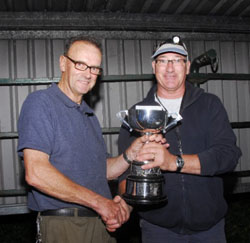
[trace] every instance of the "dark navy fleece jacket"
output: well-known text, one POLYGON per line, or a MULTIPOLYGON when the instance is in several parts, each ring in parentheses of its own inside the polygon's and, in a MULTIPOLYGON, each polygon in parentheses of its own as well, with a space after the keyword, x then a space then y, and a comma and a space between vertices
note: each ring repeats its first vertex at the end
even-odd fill
MULTIPOLYGON (((168 203, 163 207, 139 211, 140 216, 151 223, 167 228, 177 233, 184 234, 190 234, 209 229, 222 219, 225 215, 227 210, 227 205, 223 195, 223 180, 220 175, 233 171, 241 154, 240 150, 236 145, 236 138, 229 122, 227 114, 223 105, 218 97, 212 94, 206 93, 200 88, 195 87, 186 81, 186 91, 182 101, 180 113, 184 119, 177 126, 167 132, 165 136, 170 146, 169 150, 173 154, 179 154, 177 134, 176 130, 178 126, 183 152, 183 154, 197 154, 200 160, 201 166, 201 175, 197 175, 171 172, 163 172, 165 179, 164 190, 168 198, 168 203)), ((135 138, 137 134, 133 132, 129 133, 128 129, 122 126, 119 137, 119 153, 123 152, 135 138)), ((140 104, 145 103, 153 103, 157 85, 153 85, 147 96, 140 104)))

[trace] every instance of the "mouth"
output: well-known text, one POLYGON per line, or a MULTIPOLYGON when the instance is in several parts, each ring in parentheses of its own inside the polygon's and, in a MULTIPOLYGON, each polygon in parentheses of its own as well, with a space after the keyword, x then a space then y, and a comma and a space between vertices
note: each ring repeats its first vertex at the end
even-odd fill
POLYGON ((90 82, 90 80, 76 80, 80 83, 83 84, 89 84, 90 82))
POLYGON ((175 75, 171 74, 166 74, 164 75, 166 79, 175 79, 177 77, 175 75))

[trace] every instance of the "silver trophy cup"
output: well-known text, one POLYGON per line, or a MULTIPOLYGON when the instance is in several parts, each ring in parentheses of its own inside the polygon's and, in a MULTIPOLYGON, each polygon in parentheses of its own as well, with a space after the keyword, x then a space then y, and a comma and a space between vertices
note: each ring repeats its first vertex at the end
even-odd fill
MULTIPOLYGON (((165 182, 164 178, 159 167, 156 167, 151 169, 143 170, 141 166, 150 162, 151 161, 137 161, 133 160, 130 166, 130 173, 126 179, 126 191, 123 195, 124 200, 129 204, 134 205, 147 205, 163 203, 167 203, 167 196, 163 192, 163 186, 165 182)), ((169 113, 160 106, 151 106, 143 105, 141 106, 136 106, 128 110, 123 110, 117 113, 117 117, 119 118, 121 122, 127 126, 131 132, 135 130, 143 134, 152 135, 150 134, 163 132, 164 133, 171 127, 177 124, 178 121, 182 119, 181 115, 174 113, 169 113)))

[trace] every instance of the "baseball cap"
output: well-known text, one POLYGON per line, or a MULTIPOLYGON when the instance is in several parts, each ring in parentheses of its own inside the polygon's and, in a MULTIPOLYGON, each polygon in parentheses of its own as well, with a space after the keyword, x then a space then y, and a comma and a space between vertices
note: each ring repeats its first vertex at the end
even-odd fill
POLYGON ((177 53, 184 56, 187 56, 188 59, 188 52, 185 43, 182 42, 180 37, 178 36, 173 36, 172 38, 167 40, 162 43, 161 43, 157 46, 155 51, 151 58, 154 59, 159 55, 164 53, 171 52, 177 53))

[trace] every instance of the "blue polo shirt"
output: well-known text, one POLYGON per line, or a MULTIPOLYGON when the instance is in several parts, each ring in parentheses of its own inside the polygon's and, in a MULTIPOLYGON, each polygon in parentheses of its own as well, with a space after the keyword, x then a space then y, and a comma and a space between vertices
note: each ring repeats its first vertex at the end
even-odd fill
MULTIPOLYGON (((56 84, 52 84, 48 89, 36 91, 30 94, 26 99, 22 107, 18 123, 18 132, 19 136, 18 145, 18 152, 19 156, 23 157, 23 149, 29 148, 41 151, 49 155, 49 159, 52 165, 69 178, 75 182, 107 198, 112 198, 106 177, 106 166, 107 152, 105 143, 102 136, 102 132, 98 121, 92 110, 83 100, 80 106, 72 101, 60 90, 56 84)), ((80 207, 80 206, 62 201, 44 194, 33 188, 28 195, 28 207, 33 210, 38 211, 70 207, 80 207)))

